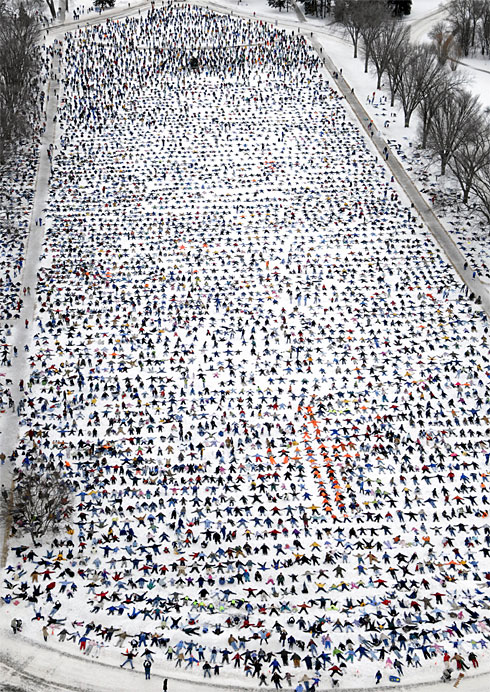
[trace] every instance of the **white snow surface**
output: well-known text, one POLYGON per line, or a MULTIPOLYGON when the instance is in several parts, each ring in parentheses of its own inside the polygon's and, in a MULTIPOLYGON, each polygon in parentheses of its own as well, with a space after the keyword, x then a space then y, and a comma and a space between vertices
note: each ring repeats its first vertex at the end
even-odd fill
MULTIPOLYGON (((387 685, 396 660, 403 664, 403 683, 420 684, 440 678, 444 651, 461 653, 470 668, 461 688, 483 688, 467 656, 476 652, 482 672, 487 672, 489 551, 487 500, 489 354, 487 321, 407 202, 303 37, 279 26, 216 15, 204 9, 176 6, 70 33, 62 42, 62 89, 47 206, 43 215, 44 242, 35 295, 35 318, 27 330, 10 308, 4 336, 10 360, 2 369, 4 408, 2 440, 11 439, 18 419, 17 466, 40 463, 65 469, 75 488, 77 507, 71 521, 60 521, 60 532, 33 549, 27 537, 10 537, 3 590, 2 623, 22 617, 23 635, 6 636, 5 679, 16 647, 33 657, 47 623, 48 647, 117 666, 135 639, 136 667, 142 670, 146 637, 157 674, 199 680, 214 648, 231 652, 213 683, 257 687, 260 680, 234 667, 234 637, 246 639, 238 653, 255 652, 270 687, 273 659, 296 687, 303 676, 315 680, 307 656, 320 661, 319 686, 326 690, 337 677, 342 688, 373 686, 377 669, 387 685), (30 364, 25 393, 17 391, 21 359, 30 364), (179 646, 185 653, 192 642, 195 661, 186 652, 182 669, 174 667, 179 646), (8 392, 21 402, 18 416, 8 412, 8 392), (189 69, 190 56, 198 51, 200 70, 189 69), (23 345, 17 360, 11 352, 15 343, 23 345)), ((405 133, 379 91, 366 107, 381 130, 384 121, 416 175, 415 126, 405 133)), ((347 43, 317 34, 361 100, 374 90, 347 43)), ((474 240, 461 236, 460 247, 484 275, 483 247, 474 224, 474 240)), ((4 267, 25 286, 19 241, 17 254, 5 249, 4 267)), ((20 196, 32 194, 34 180, 22 160, 15 181, 20 196)), ((113 685, 113 679, 99 665, 96 684, 113 685)), ((436 3, 414 3, 414 20, 427 15, 419 9, 436 3)), ((19 220, 29 212, 29 200, 15 211, 19 220)), ((12 304, 16 288, 5 286, 12 304)), ((2 482, 12 462, 2 467, 2 482)))

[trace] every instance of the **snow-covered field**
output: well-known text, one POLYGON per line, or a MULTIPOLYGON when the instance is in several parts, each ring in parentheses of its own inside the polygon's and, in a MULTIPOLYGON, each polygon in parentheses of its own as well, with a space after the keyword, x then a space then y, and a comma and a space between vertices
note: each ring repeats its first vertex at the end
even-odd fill
MULTIPOLYGON (((48 205, 42 221, 46 230, 28 358, 31 368, 20 413, 19 463, 65 468, 75 487, 77 506, 72 522, 62 525, 55 541, 32 549, 25 538, 10 539, 3 592, 2 622, 21 616, 26 636, 42 641, 42 626, 50 645, 119 664, 134 642, 138 669, 149 655, 158 671, 182 672, 202 678, 205 661, 226 685, 274 685, 274 674, 326 688, 337 678, 342 687, 371 686, 379 670, 386 685, 391 674, 410 684, 438 679, 445 652, 461 654, 469 670, 471 653, 487 671, 489 550, 487 499, 489 353, 487 319, 467 298, 463 286, 426 230, 413 215, 380 158, 350 116, 332 81, 302 37, 273 25, 219 16, 203 9, 174 7, 72 33, 63 42, 64 81, 48 205), (195 51, 201 62, 198 72, 188 68, 195 51)), ((349 45, 327 38, 323 44, 360 94, 367 79, 348 64, 349 45)), ((371 111, 385 119, 378 93, 371 111)), ((3 374, 16 379, 15 365, 3 374)))

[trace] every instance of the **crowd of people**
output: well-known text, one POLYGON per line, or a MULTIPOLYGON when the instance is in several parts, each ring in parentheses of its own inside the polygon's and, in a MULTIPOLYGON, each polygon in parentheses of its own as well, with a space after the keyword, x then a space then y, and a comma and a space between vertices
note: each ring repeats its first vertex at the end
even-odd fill
POLYGON ((2 594, 4 602, 27 631, 77 646, 88 657, 115 646, 132 668, 135 658, 209 677, 241 674, 253 684, 298 690, 435 677, 441 667, 476 668, 489 642, 490 527, 488 520, 487 464, 490 459, 488 385, 490 370, 487 317, 473 302, 425 227, 405 203, 380 157, 353 121, 337 89, 304 38, 259 21, 245 21, 191 6, 175 6, 73 32, 62 42, 63 91, 59 114, 60 139, 53 155, 44 249, 38 274, 36 320, 31 324, 30 373, 19 408, 21 439, 13 457, 20 475, 29 467, 64 471, 73 486, 75 512, 54 536, 33 547, 14 525, 2 594))

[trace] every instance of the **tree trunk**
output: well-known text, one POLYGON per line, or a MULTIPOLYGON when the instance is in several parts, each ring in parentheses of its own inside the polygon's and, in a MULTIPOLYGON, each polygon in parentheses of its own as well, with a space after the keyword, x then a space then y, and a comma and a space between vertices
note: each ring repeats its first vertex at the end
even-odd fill
POLYGON ((56 11, 54 3, 54 0, 46 0, 46 2, 51 13, 53 19, 57 18, 56 17, 56 11))
POLYGON ((472 186, 472 181, 462 188, 463 190, 463 198, 462 200, 464 204, 468 204, 469 196, 472 186))
POLYGON ((427 149, 427 142, 429 130, 429 126, 428 128, 429 123, 428 118, 423 118, 422 121, 422 138, 421 145, 423 149, 427 149))

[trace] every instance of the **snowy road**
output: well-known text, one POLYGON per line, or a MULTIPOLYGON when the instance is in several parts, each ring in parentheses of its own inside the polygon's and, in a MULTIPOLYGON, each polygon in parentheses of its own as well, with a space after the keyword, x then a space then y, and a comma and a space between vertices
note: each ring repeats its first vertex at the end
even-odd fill
MULTIPOLYGON (((158 668, 153 672, 150 681, 145 680, 142 672, 124 671, 112 665, 101 664, 96 661, 74 656, 53 648, 45 648, 19 636, 14 638, 4 630, 1 637, 2 645, 0 656, 0 690, 7 692, 116 692, 161 692, 163 678, 168 677, 168 692, 196 692, 203 687, 203 683, 177 675, 171 670, 158 668)), ((365 692, 386 689, 394 689, 403 692, 419 692, 426 690, 433 692, 446 692, 453 689, 452 685, 435 682, 428 685, 419 685, 391 684, 390 686, 364 687, 365 692)), ((257 686, 247 686, 245 679, 234 678, 220 685, 216 679, 206 682, 206 688, 218 692, 249 692, 257 690, 257 686)), ((490 675, 466 677, 457 688, 463 692, 488 692, 490 675)), ((348 688, 344 686, 340 689, 344 692, 358 691, 359 688, 348 688)), ((259 689, 269 690, 274 688, 263 687, 259 689)), ((330 690, 329 686, 320 690, 330 690)))
POLYGON ((409 18, 406 20, 410 27, 410 39, 415 43, 426 38, 432 27, 436 23, 445 19, 447 12, 447 7, 448 3, 441 2, 437 8, 429 10, 430 11, 415 19, 409 18))

